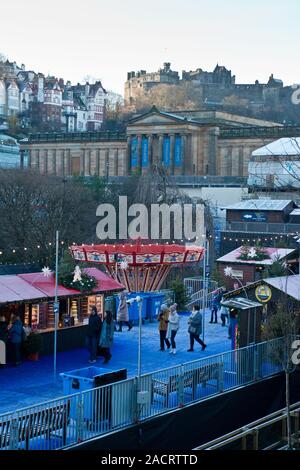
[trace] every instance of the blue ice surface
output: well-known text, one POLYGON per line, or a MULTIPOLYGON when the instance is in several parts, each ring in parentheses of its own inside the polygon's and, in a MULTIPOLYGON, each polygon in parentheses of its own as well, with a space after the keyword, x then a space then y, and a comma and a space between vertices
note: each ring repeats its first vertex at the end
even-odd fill
MULTIPOLYGON (((38 362, 25 361, 18 367, 8 366, 0 370, 0 414, 29 406, 63 396, 63 384, 59 373, 91 366, 88 362, 88 353, 85 348, 71 350, 57 354, 57 379, 55 383, 53 375, 53 355, 41 356, 38 362)), ((205 342, 207 346, 206 350, 202 352, 199 344, 195 343, 194 352, 187 352, 189 345, 189 336, 187 330, 187 315, 181 315, 180 328, 176 336, 177 354, 172 356, 167 350, 163 352, 159 351, 160 345, 159 341, 158 322, 142 324, 142 374, 181 364, 227 351, 231 349, 231 342, 228 338, 228 328, 221 326, 220 319, 218 324, 210 324, 210 311, 205 314, 205 342)), ((123 332, 115 332, 114 343, 112 350, 112 358, 108 364, 103 364, 103 358, 98 358, 95 367, 102 367, 108 370, 115 370, 126 368, 129 377, 135 376, 137 372, 138 342, 138 327, 134 326, 131 331, 127 331, 127 326, 123 326, 123 332)))

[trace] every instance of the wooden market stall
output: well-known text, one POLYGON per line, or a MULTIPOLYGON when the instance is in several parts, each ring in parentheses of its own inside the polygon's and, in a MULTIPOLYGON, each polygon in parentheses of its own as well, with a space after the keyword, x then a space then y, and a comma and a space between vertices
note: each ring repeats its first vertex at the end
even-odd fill
MULTIPOLYGON (((8 322, 12 313, 18 313, 24 325, 28 326, 33 331, 43 334, 43 354, 51 353, 53 348, 54 316, 55 277, 53 272, 47 278, 41 273, 24 274, 0 276, 0 315, 4 315, 8 322)), ((60 351, 83 346, 90 307, 96 305, 99 315, 103 316, 105 305, 105 297, 124 289, 123 285, 96 268, 88 268, 83 271, 97 280, 97 286, 91 292, 85 293, 59 285, 58 290, 59 307, 58 340, 58 350, 60 351)))

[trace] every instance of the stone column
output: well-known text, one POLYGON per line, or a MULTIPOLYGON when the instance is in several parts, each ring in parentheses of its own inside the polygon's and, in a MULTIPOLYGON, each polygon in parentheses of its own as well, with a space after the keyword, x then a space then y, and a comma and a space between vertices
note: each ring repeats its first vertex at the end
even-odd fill
POLYGON ((151 167, 153 162, 152 163, 153 153, 152 148, 153 142, 153 138, 151 134, 147 136, 148 140, 148 167, 151 167))
POLYGON ((210 129, 209 133, 208 148, 208 164, 209 172, 208 170, 209 175, 216 175, 217 152, 217 137, 219 133, 219 132, 218 128, 214 127, 215 128, 210 129))
POLYGON ((28 151, 28 167, 31 168, 32 164, 32 156, 31 152, 33 151, 29 150, 28 151))
POLYGON ((81 150, 80 157, 80 175, 83 176, 85 175, 85 150, 83 150, 85 149, 81 150))
POLYGON ((96 163, 95 174, 98 176, 100 176, 100 151, 98 148, 96 151, 96 163))
POLYGON ((85 163, 84 172, 85 176, 90 176, 91 173, 90 168, 90 160, 91 156, 90 154, 90 150, 85 150, 85 163))
POLYGON ((181 162, 180 174, 184 175, 185 174, 186 166, 187 147, 187 135, 183 134, 181 137, 182 141, 181 160, 181 162))
POLYGON ((174 173, 174 158, 175 140, 175 134, 170 134, 170 174, 173 175, 174 173))
POLYGON ((125 169, 124 167, 125 174, 130 174, 131 168, 131 136, 128 136, 127 138, 127 142, 125 160, 125 169))
POLYGON ((65 149, 64 152, 64 176, 71 176, 70 159, 69 150, 65 149))
POLYGON ((158 137, 158 162, 155 163, 162 164, 163 154, 163 134, 159 134, 158 137))
POLYGON ((55 149, 53 150, 52 159, 52 173, 55 175, 57 175, 57 150, 55 149))
POLYGON ((137 135, 138 142, 137 153, 137 168, 141 170, 142 168, 141 162, 142 158, 142 135, 137 135))
POLYGON ((110 162, 109 148, 105 150, 105 177, 107 178, 111 175, 110 162))

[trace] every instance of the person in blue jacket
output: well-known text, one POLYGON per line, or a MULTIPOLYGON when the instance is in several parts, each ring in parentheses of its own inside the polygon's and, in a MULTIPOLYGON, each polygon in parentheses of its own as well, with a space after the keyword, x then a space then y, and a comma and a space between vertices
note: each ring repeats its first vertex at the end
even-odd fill
POLYGON ((218 323, 217 319, 217 315, 218 311, 220 308, 220 304, 222 296, 221 292, 216 292, 213 297, 212 302, 211 319, 209 323, 218 323))
POLYGON ((17 366, 21 364, 21 349, 23 338, 23 326, 21 321, 19 315, 15 314, 12 314, 10 324, 8 328, 8 335, 9 341, 12 351, 12 358, 15 365, 17 366))

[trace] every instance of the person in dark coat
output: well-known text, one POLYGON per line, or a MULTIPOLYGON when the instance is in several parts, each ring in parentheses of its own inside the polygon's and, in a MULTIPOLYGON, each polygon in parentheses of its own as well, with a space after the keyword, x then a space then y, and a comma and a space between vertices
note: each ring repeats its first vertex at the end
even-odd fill
POLYGON ((0 367, 1 367, 6 364, 6 350, 8 338, 8 323, 6 320, 5 316, 0 316, 0 342, 4 342, 2 343, 4 344, 0 343, 0 349, 1 347, 0 354, 0 367))
POLYGON ((86 340, 86 345, 90 355, 89 363, 96 363, 97 354, 97 350, 98 342, 101 331, 102 323, 95 306, 93 306, 90 313, 87 331, 86 340))
POLYGON ((104 363, 106 363, 110 360, 112 356, 110 350, 111 346, 112 348, 114 333, 114 325, 112 313, 112 312, 108 310, 105 312, 105 316, 102 327, 99 343, 100 349, 101 347, 102 354, 104 357, 104 363))
POLYGON ((189 318, 188 322, 189 326, 188 330, 190 337, 190 349, 188 349, 188 352, 193 352, 194 350, 194 341, 196 340, 202 347, 202 351, 206 348, 206 344, 200 339, 200 335, 202 334, 202 315, 200 311, 200 307, 198 305, 194 305, 193 310, 189 318))
POLYGON ((8 337, 9 341, 12 351, 12 356, 14 364, 17 366, 21 364, 21 349, 23 337, 23 326, 19 316, 20 315, 14 314, 11 317, 11 321, 8 327, 8 331, 9 335, 8 337))

